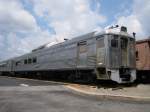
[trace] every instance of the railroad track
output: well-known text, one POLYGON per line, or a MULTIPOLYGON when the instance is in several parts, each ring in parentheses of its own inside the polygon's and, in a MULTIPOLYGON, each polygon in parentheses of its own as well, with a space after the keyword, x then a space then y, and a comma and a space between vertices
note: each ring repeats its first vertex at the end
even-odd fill
POLYGON ((4 77, 6 76, 6 77, 13 78, 27 79, 32 80, 41 80, 51 82, 63 84, 72 84, 83 85, 90 86, 94 88, 106 88, 104 89, 112 88, 112 90, 123 89, 125 87, 129 87, 138 85, 136 84, 138 83, 134 83, 130 84, 132 83, 128 84, 119 84, 112 81, 96 80, 95 82, 91 83, 81 80, 77 80, 73 82, 69 81, 70 80, 57 79, 53 78, 53 79, 36 78, 22 77, 17 77, 7 76, 5 75, 4 77))

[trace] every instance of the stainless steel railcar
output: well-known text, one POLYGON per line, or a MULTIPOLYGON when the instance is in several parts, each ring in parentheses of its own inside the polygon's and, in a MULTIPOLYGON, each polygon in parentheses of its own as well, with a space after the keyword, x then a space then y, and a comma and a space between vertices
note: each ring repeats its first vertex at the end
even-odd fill
POLYGON ((56 71, 66 72, 65 78, 70 78, 74 79, 83 77, 88 79, 92 79, 94 78, 98 79, 111 80, 115 81, 119 83, 128 83, 132 82, 136 79, 135 60, 135 39, 125 31, 125 27, 120 28, 123 29, 118 32, 106 32, 96 33, 94 32, 71 39, 64 42, 53 45, 49 47, 46 47, 46 45, 40 47, 32 51, 32 52, 19 57, 4 61, 0 63, 0 70, 1 74, 10 72, 13 73, 17 73, 15 72, 22 73, 34 72, 38 73, 44 71, 53 71, 58 72, 56 71))

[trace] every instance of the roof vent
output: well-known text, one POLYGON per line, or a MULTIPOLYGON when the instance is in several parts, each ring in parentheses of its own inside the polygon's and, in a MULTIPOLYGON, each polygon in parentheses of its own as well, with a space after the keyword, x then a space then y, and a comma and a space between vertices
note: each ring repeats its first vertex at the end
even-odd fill
POLYGON ((64 38, 65 42, 66 41, 70 39, 64 38))

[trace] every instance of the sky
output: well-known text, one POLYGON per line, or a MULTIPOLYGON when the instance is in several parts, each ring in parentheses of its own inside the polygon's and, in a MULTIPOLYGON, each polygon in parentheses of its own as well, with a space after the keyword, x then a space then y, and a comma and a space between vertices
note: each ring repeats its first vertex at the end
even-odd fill
POLYGON ((119 26, 124 25, 122 26, 127 26, 129 33, 136 32, 136 39, 138 40, 148 38, 150 35, 150 27, 149 23, 150 17, 150 0, 0 0, 0 60, 4 60, 10 58, 24 54, 41 45, 47 43, 56 42, 54 43, 60 42, 64 40, 65 37, 69 39, 79 35, 94 31, 101 31, 109 26, 118 24, 119 26))

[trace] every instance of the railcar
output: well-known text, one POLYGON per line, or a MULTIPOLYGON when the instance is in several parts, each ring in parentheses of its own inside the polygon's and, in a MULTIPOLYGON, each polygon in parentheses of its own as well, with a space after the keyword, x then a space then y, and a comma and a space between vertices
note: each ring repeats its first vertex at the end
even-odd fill
POLYGON ((18 74, 16 73, 29 75, 32 73, 37 74, 41 74, 46 72, 49 77, 51 77, 51 72, 57 73, 58 77, 63 77, 70 80, 81 79, 90 81, 94 79, 103 80, 110 80, 114 81, 118 83, 129 83, 133 82, 136 78, 135 52, 135 38, 127 33, 127 28, 122 26, 118 32, 114 32, 110 30, 99 32, 93 32, 68 40, 64 41, 64 42, 49 46, 47 45, 40 46, 39 48, 33 50, 29 53, 22 56, 7 60, 0 63, 0 73, 3 74, 9 73, 18 74))
POLYGON ((136 41, 136 62, 137 76, 137 80, 139 81, 146 82, 150 82, 150 36, 149 39, 145 39, 136 41))

